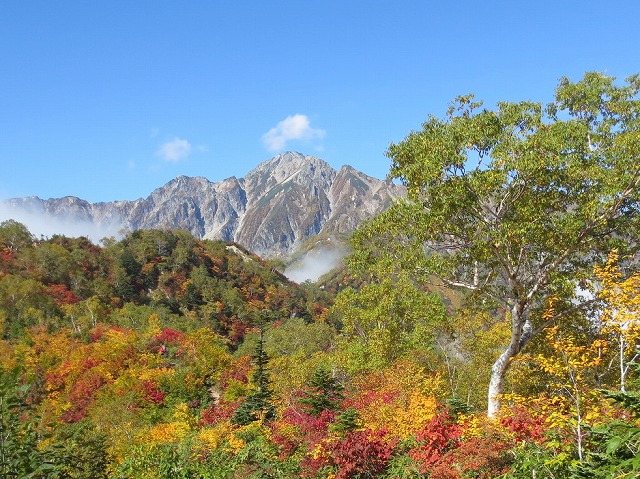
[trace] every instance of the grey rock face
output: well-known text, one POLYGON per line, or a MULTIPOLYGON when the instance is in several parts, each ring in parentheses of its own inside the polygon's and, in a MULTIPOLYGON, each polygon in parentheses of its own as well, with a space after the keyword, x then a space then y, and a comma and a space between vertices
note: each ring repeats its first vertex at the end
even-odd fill
POLYGON ((362 222, 387 208, 393 199, 405 195, 405 189, 391 182, 374 179, 348 166, 337 171, 321 159, 292 152, 288 152, 263 162, 241 179, 233 177, 214 183, 202 177, 179 177, 152 192, 146 199, 100 203, 90 203, 74 197, 43 200, 36 197, 18 198, 5 201, 3 206, 62 219, 87 221, 99 226, 118 224, 125 230, 148 229, 186 229, 199 238, 233 241, 264 257, 288 256, 310 238, 321 233, 349 233, 358 227, 362 222))

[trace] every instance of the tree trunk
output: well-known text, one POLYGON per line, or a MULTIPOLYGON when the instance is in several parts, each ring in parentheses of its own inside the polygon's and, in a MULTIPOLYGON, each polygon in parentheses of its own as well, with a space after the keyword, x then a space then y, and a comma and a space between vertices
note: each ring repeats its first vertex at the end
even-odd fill
POLYGON ((625 386, 626 373, 624 353, 626 346, 623 334, 619 334, 619 345, 620 343, 619 352, 620 379, 620 392, 626 392, 626 384, 625 386))
POLYGON ((513 352, 510 344, 509 346, 494 363, 491 369, 491 373, 488 391, 488 403, 487 414, 488 418, 493 419, 497 416, 501 405, 500 396, 503 392, 505 376, 510 366, 511 358, 517 354, 513 352))
POLYGON ((489 385, 488 390, 488 403, 487 414, 488 418, 493 419, 497 416, 501 405, 500 396, 503 393, 506 374, 511 364, 511 360, 518 354, 531 338, 532 330, 532 326, 525 312, 526 306, 520 302, 511 307, 511 322, 512 329, 510 342, 506 349, 492 365, 489 385))

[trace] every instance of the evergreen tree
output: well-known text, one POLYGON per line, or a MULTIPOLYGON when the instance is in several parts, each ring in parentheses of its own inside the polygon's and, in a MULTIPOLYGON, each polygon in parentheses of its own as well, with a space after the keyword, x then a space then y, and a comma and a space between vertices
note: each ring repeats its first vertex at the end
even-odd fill
POLYGON ((337 433, 342 436, 351 431, 354 431, 358 429, 362 426, 362 422, 358 412, 355 408, 349 408, 344 411, 336 418, 336 422, 330 426, 330 430, 337 433))
POLYGON ((309 406, 311 415, 318 416, 325 410, 334 411, 338 410, 338 406, 344 397, 342 393, 343 387, 336 378, 331 375, 330 371, 323 367, 319 367, 314 373, 309 382, 309 390, 306 396, 300 399, 301 404, 309 406))
POLYGON ((245 425, 258 420, 269 421, 275 419, 276 415, 275 407, 271 402, 273 393, 270 387, 270 381, 267 366, 269 358, 264 349, 263 329, 261 328, 260 334, 253 358, 255 368, 252 377, 252 381, 256 388, 255 392, 249 394, 244 402, 235 412, 231 420, 232 424, 245 425))
POLYGON ((132 253, 129 249, 125 249, 122 253, 118 260, 119 271, 116 275, 115 288, 116 295, 126 301, 136 301, 140 299, 138 292, 138 288, 141 284, 139 281, 142 269, 142 265, 137 261, 132 253))

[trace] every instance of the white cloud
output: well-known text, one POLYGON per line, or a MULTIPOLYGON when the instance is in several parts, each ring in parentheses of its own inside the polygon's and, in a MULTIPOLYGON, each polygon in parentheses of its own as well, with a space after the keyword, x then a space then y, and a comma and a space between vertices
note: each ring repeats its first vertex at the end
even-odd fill
POLYGON ((326 133, 325 130, 311 127, 307 115, 297 114, 288 117, 278 123, 276 127, 272 128, 262 136, 262 140, 269 151, 276 151, 284 149, 288 141, 293 140, 304 140, 323 139, 326 133))
POLYGON ((173 140, 165 143, 161 145, 156 154, 167 161, 175 162, 187 157, 192 152, 192 146, 187 140, 176 138, 173 140))

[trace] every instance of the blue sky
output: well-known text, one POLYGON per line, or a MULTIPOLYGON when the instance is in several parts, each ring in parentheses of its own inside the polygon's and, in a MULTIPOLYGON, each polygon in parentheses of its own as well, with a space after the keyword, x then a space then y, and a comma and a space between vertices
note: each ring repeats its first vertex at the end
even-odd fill
POLYGON ((384 153, 390 143, 401 140, 431 115, 441 116, 455 96, 472 92, 490 106, 501 100, 549 101, 560 77, 580 78, 585 71, 600 71, 622 79, 640 71, 640 1, 539 0, 530 2, 393 0, 343 1, 222 1, 53 1, 5 0, 0 6, 0 198, 36 195, 42 198, 76 196, 91 201, 131 200, 145 196, 178 175, 203 176, 215 182, 231 176, 242 177, 258 163, 291 149, 322 158, 337 168, 345 163, 380 179, 388 173, 389 162, 384 153))

